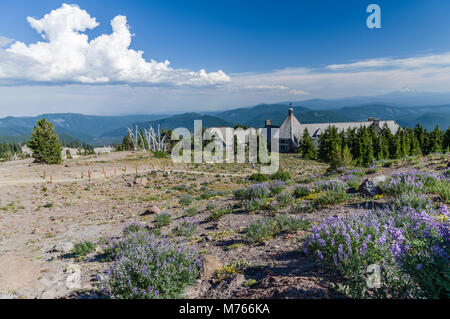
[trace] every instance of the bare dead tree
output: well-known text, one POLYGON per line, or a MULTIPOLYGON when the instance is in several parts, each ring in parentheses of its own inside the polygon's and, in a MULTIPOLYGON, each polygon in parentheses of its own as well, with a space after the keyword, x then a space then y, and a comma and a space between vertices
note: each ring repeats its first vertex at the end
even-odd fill
POLYGON ((156 133, 152 126, 147 130, 148 129, 144 129, 144 134, 145 140, 150 151, 164 151, 165 153, 167 144, 166 142, 167 136, 161 136, 161 132, 160 125, 158 125, 158 130, 156 133))
POLYGON ((139 138, 140 134, 138 132, 138 126, 136 126, 135 131, 136 132, 134 132, 132 127, 128 128, 128 133, 129 137, 131 140, 135 151, 139 150, 138 149, 139 143, 139 138))

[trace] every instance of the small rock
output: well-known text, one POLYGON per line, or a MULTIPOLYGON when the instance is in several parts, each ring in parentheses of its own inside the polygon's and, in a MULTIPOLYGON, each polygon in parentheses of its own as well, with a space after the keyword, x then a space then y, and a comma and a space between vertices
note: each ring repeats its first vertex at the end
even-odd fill
POLYGON ((381 183, 383 183, 387 180, 387 176, 381 175, 379 176, 375 176, 377 177, 372 178, 372 182, 373 182, 375 186, 379 187, 381 183))
POLYGON ((63 242, 58 244, 54 246, 53 247, 52 252, 67 253, 68 253, 73 249, 74 245, 72 242, 63 242))
POLYGON ((156 213, 156 215, 161 213, 161 209, 159 207, 155 206, 152 206, 148 208, 141 216, 155 215, 156 213))
POLYGON ((204 280, 209 278, 213 276, 216 271, 224 267, 223 263, 217 258, 211 255, 205 255, 203 258, 203 267, 200 273, 200 279, 204 280))
POLYGON ((31 234, 35 235, 42 234, 46 232, 46 229, 42 227, 36 227, 32 230, 31 234))
POLYGON ((358 190, 359 193, 364 196, 369 197, 374 197, 379 194, 381 193, 381 191, 379 187, 374 184, 374 182, 368 179, 366 179, 361 185, 358 190))

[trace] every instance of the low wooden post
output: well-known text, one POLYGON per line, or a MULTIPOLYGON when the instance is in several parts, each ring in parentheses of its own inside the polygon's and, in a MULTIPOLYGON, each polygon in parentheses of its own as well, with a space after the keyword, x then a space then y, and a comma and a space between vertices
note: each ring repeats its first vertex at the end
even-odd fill
POLYGON ((44 177, 43 177, 45 181, 46 177, 46 171, 44 171, 44 177))
POLYGON ((117 168, 114 168, 114 176, 117 176, 117 168))
POLYGON ((91 183, 91 173, 89 169, 88 173, 89 183, 91 183))
POLYGON ((50 178, 50 184, 53 184, 53 179, 51 175, 50 178))

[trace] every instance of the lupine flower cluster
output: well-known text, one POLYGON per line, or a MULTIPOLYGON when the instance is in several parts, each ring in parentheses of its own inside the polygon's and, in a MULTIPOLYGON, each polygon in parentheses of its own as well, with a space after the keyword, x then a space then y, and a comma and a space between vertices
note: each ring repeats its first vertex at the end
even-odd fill
POLYGON ((294 195, 298 198, 301 198, 307 196, 313 192, 309 186, 297 186, 294 191, 294 195))
POLYGON ((332 180, 327 180, 321 181, 316 183, 315 188, 319 191, 331 190, 336 191, 345 191, 348 187, 347 183, 338 179, 330 179, 332 180))
POLYGON ((124 228, 123 233, 125 235, 127 235, 131 233, 135 233, 146 229, 145 225, 139 222, 134 222, 128 225, 124 228))
POLYGON ((118 241, 114 242, 113 252, 114 261, 101 282, 104 292, 113 298, 120 299, 137 299, 180 298, 186 287, 194 283, 198 277, 202 262, 193 249, 182 247, 177 247, 173 242, 166 239, 160 239, 145 231, 141 231, 129 235, 118 241))
POLYGON ((269 187, 268 183, 261 183, 259 184, 255 184, 251 186, 244 190, 244 195, 243 197, 247 199, 253 199, 258 198, 260 199, 269 197, 271 192, 269 188, 269 187))
POLYGON ((448 278, 446 277, 450 270, 449 261, 450 247, 448 213, 448 207, 444 205, 437 211, 430 205, 423 209, 416 209, 412 207, 393 208, 345 217, 331 217, 313 228, 312 235, 307 238, 304 248, 306 253, 315 257, 328 266, 337 269, 348 281, 349 290, 354 297, 364 297, 367 290, 366 279, 367 275, 366 270, 369 265, 376 264, 382 267, 383 286, 379 289, 370 292, 375 295, 405 297, 422 297, 435 298, 445 296, 448 292, 448 278))
POLYGON ((271 193, 270 196, 274 196, 280 194, 286 187, 286 183, 281 181, 277 181, 279 182, 274 182, 268 185, 269 189, 271 193))
POLYGON ((190 238, 194 236, 197 232, 197 229, 199 225, 200 224, 192 219, 192 218, 188 217, 187 218, 183 218, 179 220, 177 227, 174 229, 174 233, 180 236, 184 236, 190 238))
POLYGON ((405 172, 401 172, 393 174, 383 185, 383 190, 387 193, 391 194, 396 195, 410 191, 421 192, 425 192, 428 187, 430 187, 440 180, 439 176, 433 173, 420 171, 416 170, 412 170, 405 172))
POLYGON ((242 202, 242 207, 245 211, 250 212, 260 211, 261 210, 265 208, 268 204, 268 203, 267 199, 263 199, 255 198, 254 199, 244 200, 242 202))

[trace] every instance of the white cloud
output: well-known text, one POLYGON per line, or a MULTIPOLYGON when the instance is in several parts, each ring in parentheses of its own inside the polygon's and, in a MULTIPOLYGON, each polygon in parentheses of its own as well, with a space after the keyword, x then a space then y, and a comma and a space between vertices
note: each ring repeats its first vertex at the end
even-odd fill
POLYGON ((0 49, 5 46, 6 46, 12 42, 15 41, 6 37, 0 36, 0 49))
POLYGON ((289 87, 288 87, 281 85, 250 85, 252 86, 248 86, 245 88, 252 90, 289 90, 289 87))
POLYGON ((344 64, 335 64, 327 66, 327 69, 332 70, 351 70, 369 68, 421 68, 433 66, 450 66, 450 53, 442 53, 444 54, 439 54, 416 57, 406 58, 383 58, 360 61, 354 63, 344 64))
POLYGON ((84 31, 95 28, 100 24, 89 13, 75 5, 64 4, 59 8, 52 11, 41 19, 27 18, 31 27, 41 34, 45 41, 27 45, 21 42, 16 42, 4 51, 0 50, 0 82, 4 84, 25 83, 40 83, 63 84, 69 83, 90 84, 105 84, 118 83, 148 85, 201 86, 219 85, 230 82, 230 77, 220 70, 216 72, 208 73, 204 70, 196 72, 188 70, 171 68, 169 61, 159 62, 152 60, 147 62, 143 57, 143 52, 130 49, 132 36, 125 16, 117 16, 111 21, 112 33, 102 35, 90 41, 84 31))

